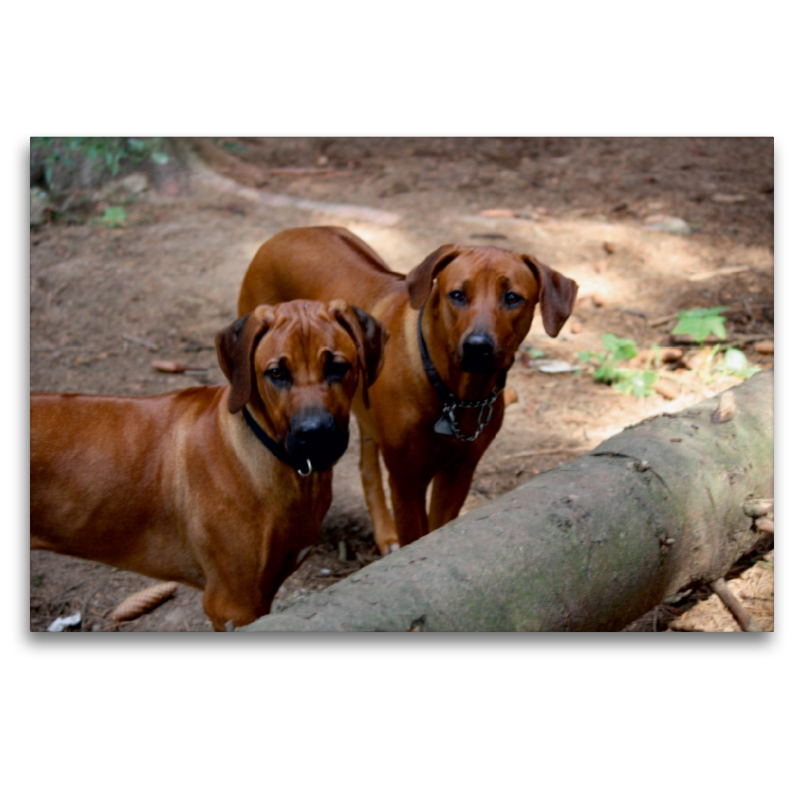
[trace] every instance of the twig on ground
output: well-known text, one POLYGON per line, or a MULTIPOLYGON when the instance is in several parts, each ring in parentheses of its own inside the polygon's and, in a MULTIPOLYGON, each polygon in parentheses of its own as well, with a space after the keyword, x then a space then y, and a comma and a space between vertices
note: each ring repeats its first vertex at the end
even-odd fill
POLYGON ((715 277, 736 274, 748 271, 752 268, 748 265, 739 266, 723 267, 718 269, 691 274, 687 279, 690 282, 704 281, 715 277))
POLYGON ((724 604, 731 612, 744 632, 762 632, 761 628, 758 624, 743 607, 728 586, 724 579, 720 578, 711 583, 710 586, 724 604))
POLYGON ((677 312, 666 316, 657 318, 648 322, 648 326, 652 327, 656 327, 666 323, 677 318, 677 312))
POLYGON ((147 339, 140 337, 124 334, 123 334, 122 338, 127 341, 146 347, 153 351, 159 350, 158 345, 147 339))

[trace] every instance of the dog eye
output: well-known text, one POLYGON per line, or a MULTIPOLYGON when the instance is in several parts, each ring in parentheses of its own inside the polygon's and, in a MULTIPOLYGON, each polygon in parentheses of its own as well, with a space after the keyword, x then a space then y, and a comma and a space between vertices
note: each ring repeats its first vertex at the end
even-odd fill
POLYGON ((351 364, 344 362, 339 362, 331 361, 326 368, 326 374, 329 382, 341 382, 351 369, 351 364))
POLYGON ((466 297, 465 293, 459 290, 454 290, 448 293, 448 297, 454 304, 459 306, 464 305, 466 301, 466 297))
POLYGON ((506 305, 512 307, 519 305, 525 299, 517 293, 510 291, 505 292, 503 299, 506 305))
POLYGON ((279 366, 267 370, 265 374, 274 384, 281 385, 289 383, 291 377, 289 372, 285 367, 279 366))

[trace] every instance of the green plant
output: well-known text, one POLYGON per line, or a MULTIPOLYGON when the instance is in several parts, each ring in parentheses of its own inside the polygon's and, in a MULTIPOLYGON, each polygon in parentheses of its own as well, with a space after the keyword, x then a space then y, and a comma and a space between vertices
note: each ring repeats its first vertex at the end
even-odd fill
POLYGON ((657 372, 647 369, 643 370, 617 367, 621 362, 630 360, 636 356, 638 351, 635 343, 632 339, 619 337, 607 332, 602 338, 605 352, 600 353, 581 351, 576 354, 579 360, 594 367, 593 377, 596 381, 612 385, 618 391, 641 398, 654 394, 653 386, 658 378, 657 372))
POLYGON ((127 216, 123 207, 108 207, 105 211, 104 216, 97 221, 100 223, 105 224, 110 228, 118 227, 125 221, 127 216))
POLYGON ((584 363, 591 364, 595 367, 594 378, 597 382, 612 383, 617 379, 619 370, 614 366, 621 362, 635 357, 638 352, 634 340, 616 337, 613 333, 605 333, 602 338, 604 348, 606 352, 602 353, 583 351, 576 353, 578 359, 584 363))
POLYGON ((725 319, 721 314, 728 309, 724 306, 705 309, 699 308, 683 311, 678 314, 678 322, 671 332, 673 334, 686 334, 692 336, 698 344, 702 344, 709 335, 713 335, 723 341, 726 337, 726 333, 724 325, 725 319))
POLYGON ((247 152, 247 148, 237 143, 228 141, 224 141, 222 144, 224 148, 231 152, 236 153, 243 153, 247 152))
POLYGON ((148 158, 158 164, 168 163, 169 157, 161 149, 161 137, 146 139, 112 137, 31 137, 31 155, 40 150, 44 152, 42 162, 44 166, 45 180, 49 187, 52 183, 53 171, 56 164, 62 163, 70 167, 75 166, 77 157, 86 157, 93 165, 100 162, 108 169, 112 176, 117 175, 124 162, 139 163, 148 158))
POLYGON ((625 370, 620 370, 621 377, 616 380, 614 384, 614 388, 624 394, 631 394, 638 398, 648 397, 654 393, 653 387, 658 379, 658 375, 655 371, 649 370, 643 370, 627 369, 625 370))
POLYGON ((759 368, 754 366, 748 366, 748 362, 747 358, 743 352, 735 348, 729 348, 725 353, 723 364, 721 371, 739 377, 746 379, 751 377, 759 371, 759 368))
POLYGON ((715 344, 710 349, 697 370, 698 375, 704 383, 710 384, 718 373, 731 375, 745 379, 749 378, 759 371, 758 367, 748 365, 748 360, 744 353, 736 348, 728 346, 720 362, 716 355, 722 350, 721 344, 715 344))

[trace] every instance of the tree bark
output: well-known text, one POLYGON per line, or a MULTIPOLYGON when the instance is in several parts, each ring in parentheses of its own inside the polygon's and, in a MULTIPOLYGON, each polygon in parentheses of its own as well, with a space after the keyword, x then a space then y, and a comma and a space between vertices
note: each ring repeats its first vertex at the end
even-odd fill
POLYGON ((244 627, 245 631, 618 631, 679 590, 723 577, 736 560, 755 546, 762 534, 744 506, 749 500, 773 497, 773 371, 763 371, 736 388, 680 412, 658 416, 624 430, 588 454, 546 473, 358 572, 326 590, 244 627))

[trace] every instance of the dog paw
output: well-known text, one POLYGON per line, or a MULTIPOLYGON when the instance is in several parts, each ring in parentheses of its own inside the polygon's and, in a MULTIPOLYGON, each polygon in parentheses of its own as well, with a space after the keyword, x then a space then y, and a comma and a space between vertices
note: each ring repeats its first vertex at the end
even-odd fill
POLYGON ((388 554, 389 554, 396 551, 400 549, 400 545, 398 543, 394 543, 389 546, 388 550, 388 554))

